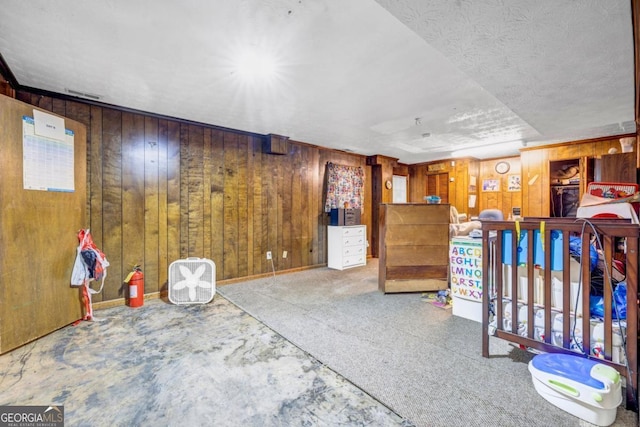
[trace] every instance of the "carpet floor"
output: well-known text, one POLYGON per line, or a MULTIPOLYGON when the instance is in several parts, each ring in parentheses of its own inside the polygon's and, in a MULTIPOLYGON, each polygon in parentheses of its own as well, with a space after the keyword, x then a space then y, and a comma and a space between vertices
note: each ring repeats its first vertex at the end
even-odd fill
MULTIPOLYGON (((218 287, 218 293, 247 312, 417 426, 586 426, 591 425, 545 401, 534 389, 527 362, 534 356, 503 340, 492 337, 490 346, 491 358, 483 358, 481 354, 481 324, 452 315, 450 311, 426 302, 420 293, 383 294, 377 290, 377 259, 370 259, 366 266, 340 271, 322 268, 267 277, 218 287)), ((637 426, 637 415, 620 405, 614 426, 637 426)))

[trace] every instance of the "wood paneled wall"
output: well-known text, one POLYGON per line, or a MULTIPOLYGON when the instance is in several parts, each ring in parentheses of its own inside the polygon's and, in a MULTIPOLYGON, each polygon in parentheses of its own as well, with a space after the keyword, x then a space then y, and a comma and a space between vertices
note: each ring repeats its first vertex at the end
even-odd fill
MULTIPOLYGON (((486 160, 481 161, 473 159, 442 160, 430 163, 409 165, 410 184, 409 201, 416 203, 422 202, 426 191, 426 181, 429 175, 446 172, 450 178, 454 178, 449 184, 449 202, 457 208, 459 212, 473 216, 478 214, 481 210, 493 208, 500 209, 507 218, 513 207, 521 207, 521 216, 550 216, 550 162, 571 159, 581 159, 585 162, 600 158, 612 149, 621 150, 620 137, 635 137, 635 134, 624 134, 611 137, 591 139, 538 147, 522 148, 520 156, 486 160), (508 191, 509 175, 520 175, 521 191, 508 191), (483 191, 483 182, 488 179, 495 179, 499 181, 500 191, 483 191), (510 163, 510 170, 504 174, 498 174, 495 170, 495 166, 500 160, 510 163), (468 199, 471 194, 477 194, 476 208, 468 208, 468 199), (470 176, 476 176, 476 193, 470 191, 470 176)), ((635 156, 640 156, 637 141, 634 147, 635 156)), ((583 179, 586 188, 586 174, 583 179)), ((636 158, 640 166, 640 157, 636 158)))
POLYGON ((480 211, 486 209, 498 209, 502 211, 506 220, 513 207, 522 207, 522 189, 509 189, 509 184, 510 176, 519 177, 522 183, 520 157, 509 157, 509 158, 486 160, 480 162, 480 172, 477 183, 478 201, 480 211), (483 189, 483 184, 487 180, 498 180, 498 191, 491 191, 483 189), (495 170, 496 164, 501 161, 507 162, 510 167, 508 172, 504 174, 500 174, 495 170))
POLYGON ((397 159, 379 155, 375 155, 367 157, 366 163, 371 169, 371 189, 372 193, 371 202, 371 225, 368 229, 369 239, 369 246, 371 255, 375 257, 379 257, 380 234, 379 213, 382 204, 387 203, 391 203, 393 199, 393 189, 386 188, 385 181, 393 179, 394 168, 398 167, 397 159))
POLYGON ((83 315, 80 289, 70 285, 78 241, 76 233, 85 221, 86 186, 86 128, 76 121, 65 119, 64 127, 74 132, 74 144, 72 152, 73 192, 24 190, 23 143, 23 116, 33 116, 33 107, 0 94, 0 163, 2 167, 2 178, 0 182, 0 232, 2 236, 0 243, 0 354, 11 350, 80 319, 83 315))
MULTIPOLYGON (((363 167, 367 184, 371 178, 371 168, 366 165, 366 157, 289 141, 289 154, 276 155, 263 152, 262 137, 244 132, 236 132, 164 118, 19 91, 18 99, 83 123, 88 128, 87 155, 88 185, 87 222, 96 243, 103 251, 111 264, 103 293, 96 296, 95 301, 117 300, 123 297, 121 290, 122 281, 135 264, 141 264, 145 275, 145 294, 157 292, 166 287, 168 267, 175 260, 190 257, 210 258, 216 263, 217 281, 267 274, 273 269, 265 254, 271 250, 276 270, 295 269, 327 264, 326 228, 330 218, 323 212, 326 162, 363 167), (281 256, 285 250, 289 253, 286 259, 281 256)), ((366 206, 361 220, 371 228, 370 206, 366 206)), ((371 201, 371 187, 365 185, 365 202, 371 201)))
POLYGON ((425 203, 424 196, 429 195, 427 189, 427 183, 430 176, 437 175, 447 174, 445 179, 448 179, 448 193, 447 202, 456 207, 460 213, 467 213, 469 217, 477 215, 479 211, 479 204, 477 201, 475 207, 469 207, 469 194, 475 195, 479 198, 479 189, 477 185, 475 191, 470 191, 470 177, 475 176, 477 181, 479 177, 479 161, 475 159, 465 158, 466 159, 444 160, 434 162, 409 165, 408 169, 410 182, 408 196, 410 202, 415 203, 425 203))
MULTIPOLYGON (((620 138, 634 136, 626 134, 613 137, 571 142, 573 143, 535 148, 526 148, 521 150, 523 210, 523 216, 548 216, 550 212, 550 162, 569 159, 594 159, 608 153, 610 149, 620 150, 620 138)), ((634 151, 639 151, 636 144, 634 151)))

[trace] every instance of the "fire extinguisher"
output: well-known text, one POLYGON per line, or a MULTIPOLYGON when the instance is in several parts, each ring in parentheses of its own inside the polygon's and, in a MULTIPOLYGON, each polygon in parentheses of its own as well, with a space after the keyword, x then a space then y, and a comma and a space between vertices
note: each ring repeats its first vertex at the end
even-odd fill
POLYGON ((144 276, 140 266, 136 265, 126 278, 124 282, 129 285, 129 294, 128 305, 131 307, 141 307, 144 302, 144 276))

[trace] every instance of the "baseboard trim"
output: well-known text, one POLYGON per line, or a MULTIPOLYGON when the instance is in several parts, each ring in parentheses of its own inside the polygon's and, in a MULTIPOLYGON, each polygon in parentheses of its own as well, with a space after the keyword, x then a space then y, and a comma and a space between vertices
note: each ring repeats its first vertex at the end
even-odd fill
MULTIPOLYGON (((273 272, 264 273, 236 278, 220 280, 216 282, 216 287, 223 287, 223 286, 256 279, 272 276, 273 272)), ((113 300, 94 302, 93 305, 93 310, 101 310, 126 305, 126 299, 124 298, 113 299, 113 300)), ((279 275, 325 267, 327 267, 325 263, 316 265, 301 267, 278 271, 275 272, 276 275, 279 275)), ((144 300, 162 299, 168 302, 168 295, 166 290, 157 292, 147 293, 144 296, 144 300)))

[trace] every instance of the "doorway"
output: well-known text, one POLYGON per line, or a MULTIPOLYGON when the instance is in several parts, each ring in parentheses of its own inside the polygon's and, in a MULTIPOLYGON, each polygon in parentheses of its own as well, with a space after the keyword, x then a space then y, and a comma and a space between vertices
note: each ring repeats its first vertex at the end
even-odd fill
POLYGON ((435 195, 440 197, 442 205, 449 203, 448 197, 449 189, 449 172, 444 172, 430 175, 427 175, 426 180, 426 195, 435 195))

